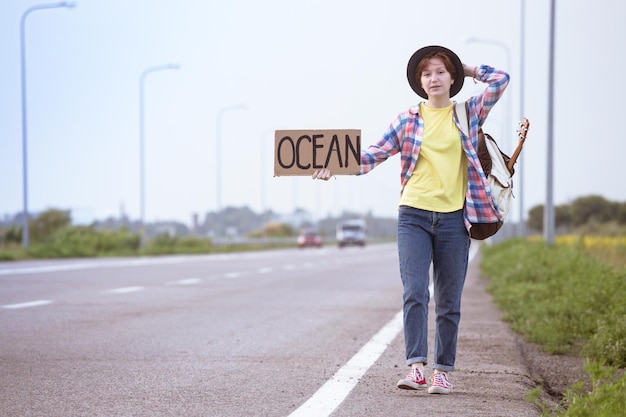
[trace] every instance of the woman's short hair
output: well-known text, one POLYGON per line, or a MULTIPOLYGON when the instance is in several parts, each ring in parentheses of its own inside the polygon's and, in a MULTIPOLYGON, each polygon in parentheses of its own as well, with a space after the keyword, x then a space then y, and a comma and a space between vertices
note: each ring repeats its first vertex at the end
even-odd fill
POLYGON ((446 53, 440 52, 432 52, 421 59, 417 66, 415 75, 418 82, 421 86, 421 75, 429 64, 430 59, 435 58, 439 58, 443 63, 446 69, 451 75, 451 79, 455 80, 457 75, 456 72, 456 68, 452 61, 446 53))

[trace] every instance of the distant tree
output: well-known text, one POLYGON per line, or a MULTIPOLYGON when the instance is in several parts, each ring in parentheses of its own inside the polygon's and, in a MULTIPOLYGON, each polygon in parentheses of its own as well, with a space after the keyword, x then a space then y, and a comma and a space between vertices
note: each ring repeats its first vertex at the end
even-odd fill
MULTIPOLYGON (((544 230, 544 219, 545 205, 537 205, 530 209, 528 219, 526 225, 531 229, 541 232, 544 230)), ((571 216, 570 207, 567 205, 560 205, 555 207, 554 212, 554 222, 556 228, 568 228, 571 224, 571 216)))
MULTIPOLYGON (((555 207, 555 227, 569 229, 591 224, 603 224, 611 222, 616 222, 620 224, 626 224, 626 203, 618 203, 609 201, 601 196, 593 195, 576 199, 571 204, 560 205, 555 207)), ((529 210, 528 217, 527 226, 532 229, 539 231, 543 231, 544 216, 544 205, 537 205, 529 210)))
POLYGON ((555 228, 567 228, 572 226, 572 215, 571 206, 567 205, 559 205, 555 207, 555 228))
POLYGON ((70 225, 71 223, 71 215, 69 210, 48 209, 37 216, 29 222, 30 234, 30 238, 34 241, 40 241, 49 237, 57 231, 70 225))
POLYGON ((580 226, 592 222, 601 223, 605 223, 616 220, 619 204, 606 200, 604 197, 595 195, 585 197, 581 197, 575 200, 570 204, 571 210, 572 222, 573 226, 580 226))
POLYGON ((0 230, 0 243, 5 244, 18 244, 22 242, 22 226, 15 224, 9 226, 0 230))
POLYGON ((526 223, 527 227, 534 230, 541 232, 543 231, 543 219, 544 205, 536 205, 529 210, 528 215, 528 219, 526 223))
POLYGON ((281 222, 269 222, 265 224, 260 233, 253 234, 258 237, 264 235, 267 237, 288 237, 294 234, 293 228, 289 225, 281 222))
POLYGON ((626 225, 626 202, 618 205, 616 218, 619 225, 626 225))

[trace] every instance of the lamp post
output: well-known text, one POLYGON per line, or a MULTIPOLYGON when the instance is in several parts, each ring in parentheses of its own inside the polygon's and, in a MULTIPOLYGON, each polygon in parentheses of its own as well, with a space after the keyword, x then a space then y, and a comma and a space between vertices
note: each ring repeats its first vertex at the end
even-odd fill
MULTIPOLYGON (((519 105, 520 119, 525 117, 524 112, 525 112, 524 107, 525 106, 524 99, 524 81, 525 73, 524 69, 525 63, 525 1, 521 0, 520 5, 520 78, 520 103, 519 105)), ((519 175, 518 182, 519 206, 520 214, 519 233, 520 237, 525 237, 526 234, 524 216, 524 212, 523 185, 522 176, 524 172, 523 165, 523 156, 521 153, 518 158, 518 167, 519 175)))
POLYGON ((171 64, 158 65, 146 68, 140 75, 139 86, 139 102, 140 146, 140 219, 141 223, 140 236, 140 246, 143 250, 145 243, 145 184, 145 137, 144 120, 145 116, 144 107, 144 101, 145 79, 149 74, 154 72, 175 69, 179 69, 181 65, 169 63, 171 64))
POLYGON ((217 194, 216 192, 217 213, 218 217, 222 207, 222 190, 221 145, 221 119, 224 112, 229 111, 245 109, 247 107, 243 104, 238 104, 236 105, 226 106, 219 109, 216 118, 216 168, 217 194))
POLYGON ((23 12, 20 23, 20 45, 21 67, 21 90, 22 112, 22 145, 23 167, 23 223, 22 242, 25 249, 29 248, 28 200, 28 179, 27 174, 28 170, 27 163, 27 105, 26 82, 26 65, 25 42, 25 25, 27 16, 31 13, 38 10, 58 8, 71 8, 75 7, 75 2, 61 2, 57 3, 45 4, 31 6, 23 12))
POLYGON ((547 150, 547 176, 546 203, 544 211, 544 235, 547 245, 551 246, 554 245, 555 233, 555 219, 554 196, 554 180, 553 175, 554 171, 553 167, 554 153, 554 81, 555 74, 554 65, 555 60, 554 56, 555 52, 555 0, 551 0, 550 19, 549 67, 549 77, 548 84, 549 88, 548 97, 548 127, 547 150))
MULTIPOLYGON (((497 40, 472 37, 468 37, 464 39, 465 43, 480 43, 487 44, 499 47, 505 51, 506 59, 507 71, 509 71, 511 67, 511 56, 509 47, 504 43, 497 40)), ((512 100, 510 93, 507 98, 507 105, 505 122, 506 129, 504 129, 504 135, 508 134, 508 129, 512 126, 511 119, 512 110, 511 106, 512 100)), ((521 164, 518 168, 519 173, 518 175, 518 179, 520 194, 520 204, 523 200, 522 195, 522 175, 521 164)), ((521 204, 520 207, 520 225, 523 221, 523 210, 521 204)))

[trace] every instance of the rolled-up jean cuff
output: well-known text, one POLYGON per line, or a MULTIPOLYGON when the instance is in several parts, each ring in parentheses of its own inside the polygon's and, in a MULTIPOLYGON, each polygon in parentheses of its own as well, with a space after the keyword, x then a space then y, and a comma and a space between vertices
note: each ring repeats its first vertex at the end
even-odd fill
POLYGON ((417 358, 413 358, 407 359, 406 363, 409 367, 410 366, 415 363, 423 363, 425 366, 427 363, 427 358, 421 357, 415 357, 417 358))
POLYGON ((454 366, 444 365, 434 364, 432 369, 436 369, 445 372, 450 372, 454 371, 454 366))

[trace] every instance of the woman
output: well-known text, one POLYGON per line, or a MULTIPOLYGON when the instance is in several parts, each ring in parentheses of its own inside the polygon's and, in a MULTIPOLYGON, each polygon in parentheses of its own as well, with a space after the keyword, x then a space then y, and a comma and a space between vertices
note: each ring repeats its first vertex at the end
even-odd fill
MULTIPOLYGON (((454 52, 441 46, 428 46, 415 51, 408 64, 407 75, 410 86, 424 101, 399 114, 378 142, 361 152, 361 174, 365 174, 398 152, 401 156, 401 189, 398 213, 398 248, 403 292, 404 330, 407 364, 411 369, 408 375, 396 384, 401 389, 426 389, 433 394, 449 394, 452 387, 448 373, 454 370, 456 354, 461 299, 468 263, 470 221, 497 221, 498 217, 487 181, 476 154, 478 133, 491 109, 502 95, 509 81, 509 74, 488 66, 473 67, 463 64, 454 52), (468 126, 461 126, 451 100, 462 88, 465 76, 488 84, 482 93, 467 100, 468 118, 470 122, 469 137, 464 133, 468 126), (429 269, 432 261, 436 319, 434 350, 433 374, 429 388, 424 373, 428 353, 427 326, 429 295, 429 269)), ((327 169, 314 171, 313 179, 328 180, 333 174, 327 169)))

